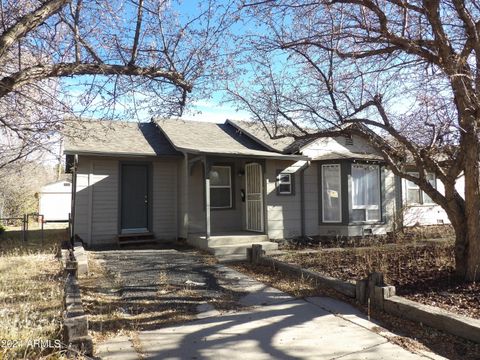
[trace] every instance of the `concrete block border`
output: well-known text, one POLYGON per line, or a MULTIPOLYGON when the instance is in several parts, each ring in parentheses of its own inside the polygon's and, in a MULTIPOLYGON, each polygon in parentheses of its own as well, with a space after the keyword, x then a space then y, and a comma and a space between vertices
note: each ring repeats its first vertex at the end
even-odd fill
POLYGON ((64 257, 63 261, 65 266, 64 270, 65 274, 64 295, 63 335, 64 343, 68 345, 69 353, 74 357, 79 354, 83 354, 89 356, 93 356, 93 341, 90 335, 88 335, 88 319, 83 309, 80 289, 77 277, 80 273, 85 274, 88 269, 81 263, 77 259, 74 253, 83 251, 83 255, 86 263, 86 255, 83 246, 75 244, 75 251, 71 249, 63 252, 64 257), (82 250, 78 250, 80 246, 82 250))
POLYGON ((307 279, 314 282, 315 284, 335 289, 337 291, 351 298, 355 298, 356 290, 355 282, 344 281, 315 272, 310 270, 304 269, 299 266, 286 263, 265 255, 265 253, 262 249, 262 245, 257 244, 253 244, 251 249, 247 249, 247 257, 252 263, 270 266, 285 273, 307 279))
POLYGON ((372 273, 365 279, 354 281, 344 281, 321 274, 310 270, 304 269, 299 266, 286 263, 266 255, 261 245, 255 244, 247 250, 247 260, 253 264, 259 264, 269 266, 284 273, 308 279, 318 285, 333 289, 342 294, 354 299, 362 304, 366 304, 392 315, 427 325, 431 327, 475 342, 480 343, 480 320, 463 316, 435 307, 421 304, 396 295, 396 287, 385 285, 383 274, 379 273, 372 273))
POLYGON ((463 316, 435 307, 423 304, 395 295, 391 296, 387 293, 383 293, 384 297, 383 304, 383 310, 388 313, 396 316, 418 322, 427 325, 431 327, 475 342, 480 343, 480 320, 475 319, 463 316))

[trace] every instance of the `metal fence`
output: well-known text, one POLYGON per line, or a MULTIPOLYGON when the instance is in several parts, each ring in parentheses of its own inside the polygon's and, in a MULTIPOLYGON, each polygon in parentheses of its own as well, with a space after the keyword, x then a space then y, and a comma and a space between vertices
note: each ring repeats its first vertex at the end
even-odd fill
POLYGON ((42 245, 44 241, 44 215, 37 213, 32 213, 26 214, 20 217, 16 217, 0 218, 0 224, 7 226, 21 226, 22 238, 24 242, 28 241, 28 237, 29 225, 32 219, 40 224, 41 238, 42 245))

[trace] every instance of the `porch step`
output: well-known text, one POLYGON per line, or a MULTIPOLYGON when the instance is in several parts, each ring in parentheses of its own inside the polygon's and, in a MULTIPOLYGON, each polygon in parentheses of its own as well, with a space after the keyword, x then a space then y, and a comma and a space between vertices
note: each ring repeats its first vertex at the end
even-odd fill
POLYGON ((278 244, 273 242, 264 241, 262 242, 252 242, 244 244, 229 245, 219 246, 208 246, 207 250, 214 255, 220 257, 230 255, 241 255, 246 257, 246 249, 251 247, 254 244, 258 244, 262 245, 263 250, 267 252, 274 251, 278 249, 278 244))
POLYGON ((211 247, 223 246, 234 245, 248 244, 264 242, 268 242, 268 236, 263 234, 249 234, 247 235, 219 235, 211 236, 208 240, 208 246, 211 247))
POLYGON ((117 237, 119 246, 136 245, 142 245, 156 243, 157 241, 155 238, 154 234, 149 232, 144 232, 140 233, 136 233, 120 234, 117 237))

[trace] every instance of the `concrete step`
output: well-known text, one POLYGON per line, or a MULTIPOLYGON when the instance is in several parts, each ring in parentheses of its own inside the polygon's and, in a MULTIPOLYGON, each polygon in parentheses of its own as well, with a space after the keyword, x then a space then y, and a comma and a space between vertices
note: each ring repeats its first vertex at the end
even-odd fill
POLYGON ((268 236, 264 234, 249 234, 247 235, 217 235, 211 236, 208 240, 208 246, 210 247, 223 246, 245 244, 249 244, 261 242, 268 242, 268 236))
POLYGON ((268 252, 270 251, 274 251, 278 249, 278 244, 273 242, 251 242, 253 243, 246 244, 229 245, 221 246, 209 246, 208 251, 216 256, 233 255, 246 255, 246 249, 251 247, 254 244, 261 244, 263 249, 268 252))
POLYGON ((246 254, 244 255, 237 254, 233 254, 231 255, 222 255, 216 256, 217 259, 219 263, 230 263, 244 261, 246 260, 246 254))

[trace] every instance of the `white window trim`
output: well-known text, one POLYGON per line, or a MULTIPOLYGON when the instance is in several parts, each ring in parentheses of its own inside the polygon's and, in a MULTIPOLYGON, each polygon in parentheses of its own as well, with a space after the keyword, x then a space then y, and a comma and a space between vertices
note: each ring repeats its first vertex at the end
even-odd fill
MULTIPOLYGON (((425 193, 422 189, 422 203, 429 206, 436 205, 432 198, 430 202, 426 202, 424 196, 427 195, 429 198, 428 194, 425 194, 425 193)), ((427 180, 429 183, 428 176, 428 175, 432 175, 433 177, 433 185, 432 185, 436 190, 437 186, 437 181, 435 173, 427 173, 427 180)))
POLYGON ((277 180, 278 194, 283 195, 291 195, 292 193, 292 174, 288 173, 279 173, 277 177, 277 180), (280 189, 280 185, 289 185, 289 191, 281 191, 280 189), (288 176, 288 182, 284 182, 281 180, 282 176, 288 176))
POLYGON ((210 183, 210 189, 217 188, 228 188, 229 190, 229 206, 210 206, 211 209, 229 209, 233 207, 232 190, 231 166, 219 166, 215 165, 211 167, 211 171, 213 171, 215 167, 216 168, 228 169, 229 177, 229 185, 211 185, 210 183))
POLYGON ((340 164, 325 164, 321 166, 322 177, 321 181, 322 187, 321 186, 322 196, 322 222, 325 223, 342 223, 342 198, 341 177, 341 168, 340 164), (328 167, 332 167, 330 166, 334 165, 338 167, 338 177, 340 185, 339 190, 339 201, 340 205, 339 210, 339 221, 325 220, 325 193, 323 188, 324 180, 324 168, 328 167))
MULTIPOLYGON (((375 219, 368 219, 368 210, 380 210, 380 205, 354 205, 354 195, 353 190, 351 192, 351 206, 352 210, 365 210, 365 220, 361 221, 353 221, 353 223, 365 223, 367 222, 374 223, 378 222, 382 220, 382 216, 381 212, 379 213, 380 217, 375 219)), ((374 165, 368 164, 360 164, 351 164, 352 168, 355 166, 375 166, 377 169, 377 175, 379 179, 379 185, 378 192, 379 198, 381 203, 382 195, 381 191, 382 185, 381 187, 380 170, 380 166, 373 164, 374 165)), ((351 176, 351 190, 353 187, 353 176, 351 176)))

